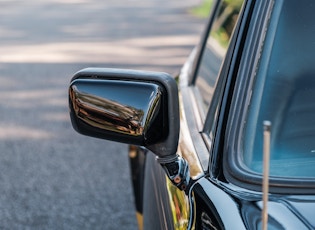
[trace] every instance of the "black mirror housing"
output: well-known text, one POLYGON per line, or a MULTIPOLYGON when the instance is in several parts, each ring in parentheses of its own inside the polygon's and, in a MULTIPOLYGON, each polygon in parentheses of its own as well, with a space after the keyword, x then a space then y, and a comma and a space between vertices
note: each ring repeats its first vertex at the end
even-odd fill
POLYGON ((72 79, 69 89, 69 102, 71 122, 75 130, 82 134, 95 137, 131 144, 145 146, 161 158, 173 156, 176 154, 179 134, 179 114, 178 91, 177 84, 173 77, 165 73, 129 70, 101 68, 87 68, 76 73, 72 79))

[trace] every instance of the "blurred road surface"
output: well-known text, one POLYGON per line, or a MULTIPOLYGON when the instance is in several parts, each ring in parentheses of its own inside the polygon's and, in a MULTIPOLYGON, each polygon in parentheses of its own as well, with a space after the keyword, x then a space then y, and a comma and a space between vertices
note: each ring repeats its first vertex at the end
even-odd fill
POLYGON ((161 71, 172 73, 177 72, 194 45, 198 42, 204 22, 188 14, 187 10, 199 2, 194 0, 102 0, 0 0, 0 229, 137 229, 130 179, 126 145, 81 136, 73 131, 68 117, 67 96, 67 86, 74 72, 89 66, 132 68, 161 71))

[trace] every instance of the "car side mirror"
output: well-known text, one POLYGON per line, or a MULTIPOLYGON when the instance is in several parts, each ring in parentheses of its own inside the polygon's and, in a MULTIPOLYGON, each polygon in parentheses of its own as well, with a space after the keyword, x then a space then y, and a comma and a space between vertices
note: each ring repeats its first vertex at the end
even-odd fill
POLYGON ((189 178, 188 167, 187 162, 176 154, 179 135, 179 113, 178 90, 176 82, 173 77, 165 73, 103 68, 88 68, 80 71, 75 74, 71 81, 69 89, 69 102, 71 122, 75 130, 82 134, 95 137, 136 145, 144 146, 156 154, 159 162, 163 167, 174 184, 182 189, 188 184, 189 178))
POLYGON ((69 95, 70 115, 73 126, 79 133, 95 137, 131 144, 145 146, 160 157, 165 157, 176 153, 178 141, 179 129, 179 123, 178 92, 175 80, 167 74, 161 73, 127 70, 108 69, 96 68, 89 68, 78 71, 72 79, 69 90, 69 95))

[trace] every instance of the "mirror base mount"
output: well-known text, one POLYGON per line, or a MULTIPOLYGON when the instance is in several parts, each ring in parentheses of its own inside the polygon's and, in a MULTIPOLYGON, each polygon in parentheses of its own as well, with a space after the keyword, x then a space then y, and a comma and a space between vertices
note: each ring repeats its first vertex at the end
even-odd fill
POLYGON ((186 190, 188 187, 190 180, 190 173, 188 164, 186 160, 180 156, 176 154, 177 155, 173 155, 166 157, 157 157, 157 160, 163 168, 166 173, 168 177, 175 186, 181 190, 186 190))

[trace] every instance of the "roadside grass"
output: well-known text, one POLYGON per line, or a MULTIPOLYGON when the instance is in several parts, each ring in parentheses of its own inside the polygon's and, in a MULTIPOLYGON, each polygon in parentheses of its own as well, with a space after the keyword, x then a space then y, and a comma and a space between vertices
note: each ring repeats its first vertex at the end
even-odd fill
POLYGON ((190 13, 195 16, 201 18, 207 18, 209 15, 211 7, 213 3, 213 0, 203 0, 203 1, 200 6, 195 7, 190 10, 190 13))

